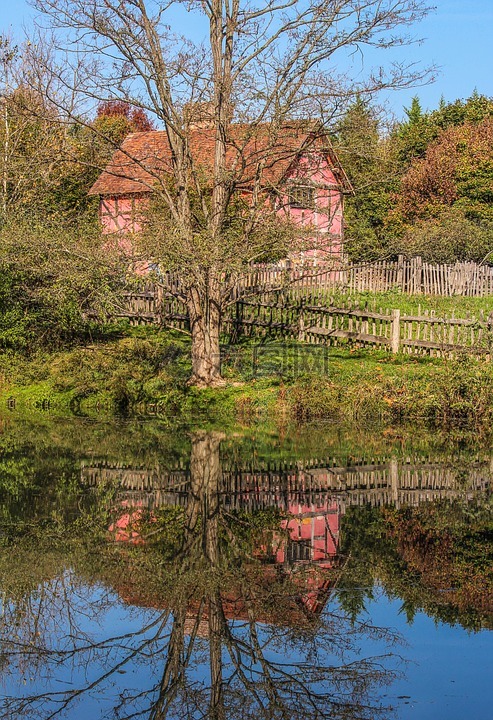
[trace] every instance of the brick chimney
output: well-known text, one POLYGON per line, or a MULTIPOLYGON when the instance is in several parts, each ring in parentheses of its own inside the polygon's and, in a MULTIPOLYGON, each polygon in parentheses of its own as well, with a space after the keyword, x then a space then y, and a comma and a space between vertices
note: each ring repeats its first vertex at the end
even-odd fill
POLYGON ((189 102, 184 107, 183 114, 184 120, 191 130, 211 128, 214 126, 215 112, 214 104, 211 100, 204 102, 189 102))

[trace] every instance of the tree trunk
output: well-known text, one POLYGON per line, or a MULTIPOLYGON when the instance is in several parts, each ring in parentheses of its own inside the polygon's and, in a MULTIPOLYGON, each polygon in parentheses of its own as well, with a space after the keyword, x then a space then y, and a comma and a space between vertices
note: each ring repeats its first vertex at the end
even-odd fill
POLYGON ((222 641, 226 630, 219 580, 219 576, 214 575, 219 569, 220 557, 219 536, 220 500, 219 492, 222 475, 220 452, 220 443, 224 436, 220 433, 196 432, 192 438, 192 448, 190 466, 192 491, 195 502, 199 507, 202 520, 202 549, 207 560, 209 569, 209 581, 214 576, 214 583, 208 594, 208 609, 211 688, 208 715, 209 720, 225 720, 223 681, 222 641))
POLYGON ((211 387, 224 384, 221 374, 220 344, 219 339, 221 316, 219 299, 215 293, 202 293, 193 287, 189 293, 188 303, 192 340, 192 375, 188 383, 200 387, 211 387))

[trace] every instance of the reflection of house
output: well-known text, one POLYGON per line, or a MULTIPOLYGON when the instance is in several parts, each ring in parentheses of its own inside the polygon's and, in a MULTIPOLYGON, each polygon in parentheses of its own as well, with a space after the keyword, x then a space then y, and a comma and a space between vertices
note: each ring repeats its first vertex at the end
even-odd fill
MULTIPOLYGON (((247 202, 251 202, 254 186, 258 182, 266 202, 280 215, 285 214, 301 225, 309 227, 312 236, 309 254, 320 257, 340 255, 342 247, 344 194, 352 192, 352 188, 326 135, 315 132, 304 123, 293 123, 284 127, 276 140, 272 140, 269 125, 259 126, 253 132, 251 125, 231 124, 227 153, 227 163, 235 175, 235 186, 240 196, 247 202)), ((100 196, 100 217, 105 233, 125 233, 138 231, 141 227, 143 212, 155 187, 172 176, 172 156, 166 131, 154 131, 129 134, 90 190, 90 194, 100 196)), ((215 129, 205 121, 190 130, 190 150, 197 173, 201 174, 205 183, 210 181, 215 149, 215 129)))
MULTIPOLYGON (((282 619, 282 623, 293 624, 308 623, 322 611, 328 599, 334 580, 333 570, 337 567, 337 556, 341 513, 336 499, 319 504, 304 505, 299 503, 290 504, 286 516, 280 523, 279 531, 273 535, 269 544, 259 547, 254 553, 262 562, 261 575, 252 575, 252 582, 262 596, 261 585, 267 590, 279 578, 278 571, 291 577, 296 594, 288 593, 287 602, 282 619)), ((117 542, 136 544, 145 544, 138 528, 143 514, 142 507, 122 500, 117 518, 109 528, 112 538, 117 542)), ((221 595, 222 607, 225 617, 231 620, 249 620, 248 606, 251 600, 246 601, 239 589, 225 588, 221 595)), ((125 601, 133 604, 154 607, 161 607, 159 598, 145 595, 128 581, 117 588, 120 595, 125 601)), ((195 627, 199 604, 195 607, 193 603, 188 607, 186 629, 204 637, 208 635, 207 610, 198 620, 199 625, 195 627)), ((264 607, 256 621, 275 624, 280 622, 276 607, 269 611, 264 607)))
POLYGON ((337 500, 329 500, 322 504, 300 505, 291 504, 288 509, 289 517, 282 522, 282 528, 289 531, 289 536, 286 542, 281 542, 275 553, 275 562, 291 564, 298 562, 312 562, 317 563, 322 567, 332 567, 338 548, 341 512, 337 500))
MULTIPOLYGON (((338 551, 341 512, 337 500, 331 499, 321 504, 303 505, 299 503, 290 504, 285 518, 280 522, 280 532, 274 536, 271 547, 263 547, 255 554, 274 564, 291 566, 301 563, 315 563, 322 568, 332 568, 338 551)), ((132 504, 125 500, 121 500, 115 521, 109 527, 110 534, 116 542, 128 542, 139 545, 144 542, 139 531, 143 511, 142 503, 132 504)), ((153 516, 151 512, 148 518, 152 521, 153 516)))

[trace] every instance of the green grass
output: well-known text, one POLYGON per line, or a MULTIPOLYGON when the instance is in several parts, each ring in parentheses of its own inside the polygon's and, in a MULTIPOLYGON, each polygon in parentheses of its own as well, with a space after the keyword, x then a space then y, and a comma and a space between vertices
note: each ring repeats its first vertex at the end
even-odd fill
POLYGON ((0 361, 1 382, 0 403, 5 407, 13 397, 17 406, 49 408, 86 414, 103 413, 158 414, 173 424, 191 425, 224 423, 231 426, 235 423, 329 421, 392 425, 412 421, 434 427, 465 427, 484 434, 489 433, 493 420, 493 364, 467 357, 450 360, 385 353, 381 351, 304 345, 294 342, 246 343, 227 348, 223 370, 228 385, 223 388, 203 390, 188 387, 186 381, 190 373, 189 340, 181 334, 144 328, 107 342, 27 359, 5 354, 0 361))
POLYGON ((422 295, 410 295, 395 291, 389 291, 380 293, 363 292, 359 293, 338 293, 327 295, 325 300, 336 306, 340 303, 343 307, 349 303, 363 307, 367 306, 373 310, 400 309, 402 314, 416 315, 420 312, 434 312, 436 316, 447 318, 452 316, 465 318, 470 316, 479 317, 480 313, 487 315, 493 311, 493 296, 485 297, 467 297, 463 296, 449 297, 422 295))

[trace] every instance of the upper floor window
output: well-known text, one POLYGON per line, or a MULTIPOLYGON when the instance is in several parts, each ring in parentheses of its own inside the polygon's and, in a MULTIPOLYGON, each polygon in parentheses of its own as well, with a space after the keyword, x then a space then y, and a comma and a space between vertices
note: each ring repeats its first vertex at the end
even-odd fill
POLYGON ((294 208, 306 208, 310 209, 314 208, 315 202, 315 190, 314 186, 293 184, 289 190, 289 205, 294 208))

